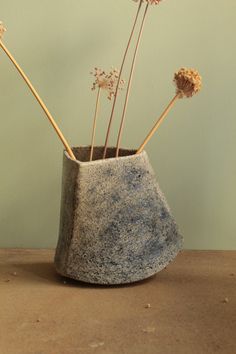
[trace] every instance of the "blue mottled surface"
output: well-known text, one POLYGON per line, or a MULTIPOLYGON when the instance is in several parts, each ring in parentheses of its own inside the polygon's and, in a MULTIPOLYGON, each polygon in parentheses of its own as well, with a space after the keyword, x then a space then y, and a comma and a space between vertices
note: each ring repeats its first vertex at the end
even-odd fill
MULTIPOLYGON (((103 148, 95 148, 95 154, 98 160, 91 162, 72 161, 65 152, 64 158, 60 232, 55 261, 56 269, 63 275, 86 282, 102 284, 118 284, 134 282, 149 277, 162 269, 173 260, 182 247, 183 240, 165 199, 159 187, 145 151, 135 156, 132 151, 122 150, 123 157, 99 160, 103 148)), ((88 147, 74 149, 77 158, 86 161, 89 151, 88 147)), ((110 157, 113 153, 113 149, 109 149, 110 157)))

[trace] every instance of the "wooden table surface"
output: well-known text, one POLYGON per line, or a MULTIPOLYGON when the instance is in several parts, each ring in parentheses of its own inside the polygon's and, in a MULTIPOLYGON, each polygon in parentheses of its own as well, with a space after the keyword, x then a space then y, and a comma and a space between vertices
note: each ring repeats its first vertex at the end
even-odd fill
POLYGON ((131 285, 111 287, 89 285, 62 278, 55 273, 53 262, 54 251, 48 250, 0 250, 0 354, 88 354, 196 354, 215 353, 236 354, 236 252, 230 251, 186 251, 181 253, 174 262, 161 272, 148 280, 131 285))

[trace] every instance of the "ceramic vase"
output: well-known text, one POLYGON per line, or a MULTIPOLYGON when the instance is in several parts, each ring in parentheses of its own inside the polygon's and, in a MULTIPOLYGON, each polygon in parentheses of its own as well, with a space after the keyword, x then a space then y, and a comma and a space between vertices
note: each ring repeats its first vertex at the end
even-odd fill
POLYGON ((103 148, 98 146, 94 150, 94 160, 88 163, 90 147, 72 148, 77 160, 72 160, 64 151, 60 224, 59 237, 55 258, 55 265, 57 272, 66 277, 94 284, 122 284, 134 282, 147 278, 160 271, 171 262, 182 248, 183 240, 164 196, 160 189, 146 152, 135 154, 135 150, 121 149, 119 158, 115 158, 115 148, 108 148, 108 159, 102 160, 103 148))

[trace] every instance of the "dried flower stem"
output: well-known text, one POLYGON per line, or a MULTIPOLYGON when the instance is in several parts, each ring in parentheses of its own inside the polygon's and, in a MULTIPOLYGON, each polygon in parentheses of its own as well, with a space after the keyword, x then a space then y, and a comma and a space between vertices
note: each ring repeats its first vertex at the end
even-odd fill
POLYGON ((105 159, 107 151, 109 139, 112 123, 113 121, 115 108, 118 94, 119 86, 123 70, 126 59, 128 52, 133 36, 137 23, 140 12, 143 2, 143 0, 140 0, 139 6, 137 11, 136 15, 132 29, 128 42, 124 55, 121 66, 118 80, 113 102, 112 109, 109 122, 104 146, 103 159, 105 159))
POLYGON ((118 136, 116 148, 116 157, 120 156, 119 155, 120 144, 122 136, 127 109, 130 93, 132 82, 135 67, 137 56, 138 51, 145 23, 147 12, 149 5, 149 3, 147 3, 143 17, 138 37, 132 62, 132 64, 129 79, 128 84, 125 101, 121 120, 118 136))
POLYGON ((158 120, 147 136, 144 141, 138 149, 136 153, 137 154, 141 153, 146 145, 152 137, 159 127, 171 109, 175 103, 180 97, 180 93, 177 93, 173 99, 171 101, 158 120))
POLYGON ((70 157, 74 160, 76 160, 76 159, 70 147, 62 133, 52 116, 48 110, 46 106, 40 97, 28 78, 21 68, 12 55, 3 43, 0 40, 0 46, 6 54, 18 71, 28 86, 34 96, 38 102, 48 118, 53 127, 68 153, 70 157))
POLYGON ((94 145, 96 130, 97 121, 99 106, 100 97, 101 91, 101 87, 99 87, 98 90, 96 102, 95 112, 93 124, 92 137, 91 144, 90 157, 90 161, 92 161, 93 157, 94 145))

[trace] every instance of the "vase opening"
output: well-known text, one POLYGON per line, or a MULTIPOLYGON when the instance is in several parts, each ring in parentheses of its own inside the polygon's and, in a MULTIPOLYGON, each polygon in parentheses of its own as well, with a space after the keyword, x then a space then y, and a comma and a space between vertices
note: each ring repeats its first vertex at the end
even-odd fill
MULTIPOLYGON (((89 146, 85 146, 83 147, 76 147, 72 148, 74 154, 77 160, 81 162, 89 162, 90 155, 90 151, 91 147, 89 146)), ((100 160, 103 158, 104 146, 96 146, 95 148, 94 146, 93 157, 93 161, 100 160)), ((131 156, 136 154, 136 150, 132 149, 120 149, 119 152, 119 157, 131 156)), ((107 150, 106 159, 113 158, 115 158, 116 152, 116 148, 114 147, 109 147, 107 150)))

